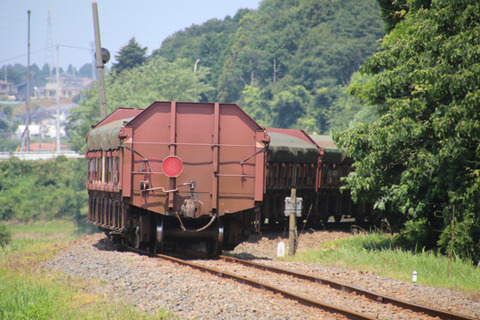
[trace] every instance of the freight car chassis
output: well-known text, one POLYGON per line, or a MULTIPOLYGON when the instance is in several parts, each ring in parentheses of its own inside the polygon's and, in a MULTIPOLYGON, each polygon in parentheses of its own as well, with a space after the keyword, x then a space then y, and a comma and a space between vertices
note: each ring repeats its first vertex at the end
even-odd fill
POLYGON ((168 216, 156 213, 121 202, 120 194, 100 191, 89 191, 89 203, 88 222, 95 225, 112 240, 134 248, 143 249, 157 253, 170 249, 190 249, 204 252, 209 256, 219 255, 223 249, 230 250, 234 248, 235 244, 248 239, 254 215, 252 210, 221 217, 214 215, 208 218, 199 219, 183 218, 177 214, 168 216))

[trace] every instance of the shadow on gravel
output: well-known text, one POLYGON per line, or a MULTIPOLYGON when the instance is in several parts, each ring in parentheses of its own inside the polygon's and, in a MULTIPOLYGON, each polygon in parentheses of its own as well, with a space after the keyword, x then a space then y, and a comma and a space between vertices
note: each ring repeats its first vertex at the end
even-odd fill
POLYGON ((269 261, 273 260, 273 259, 266 257, 260 257, 253 255, 252 254, 243 252, 239 253, 230 253, 226 252, 228 253, 223 253, 227 256, 235 257, 236 258, 246 260, 262 260, 269 261))
POLYGON ((95 244, 93 246, 99 250, 104 251, 117 251, 122 252, 126 251, 125 247, 119 242, 109 240, 106 236, 105 237, 101 239, 95 244))

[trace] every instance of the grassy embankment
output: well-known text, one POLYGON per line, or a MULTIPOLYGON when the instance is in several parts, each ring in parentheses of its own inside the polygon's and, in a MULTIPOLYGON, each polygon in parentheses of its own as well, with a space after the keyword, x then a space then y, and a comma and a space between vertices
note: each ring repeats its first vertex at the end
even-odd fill
POLYGON ((38 268, 41 264, 67 245, 68 241, 74 240, 82 235, 75 223, 62 221, 56 221, 45 223, 17 224, 9 224, 8 227, 12 233, 12 242, 4 248, 0 248, 0 319, 134 319, 173 319, 173 316, 164 310, 159 310, 158 315, 148 315, 140 312, 133 307, 119 301, 112 301, 101 295, 93 293, 89 288, 102 285, 102 282, 87 281, 49 272, 38 268))
POLYGON ((376 274, 404 281, 412 281, 412 271, 417 271, 417 283, 428 286, 449 288, 465 293, 474 300, 480 301, 480 267, 453 257, 451 260, 447 257, 424 251, 415 253, 401 248, 395 245, 394 238, 388 234, 370 233, 324 243, 314 249, 298 252, 295 257, 286 259, 339 267, 372 272, 376 274))

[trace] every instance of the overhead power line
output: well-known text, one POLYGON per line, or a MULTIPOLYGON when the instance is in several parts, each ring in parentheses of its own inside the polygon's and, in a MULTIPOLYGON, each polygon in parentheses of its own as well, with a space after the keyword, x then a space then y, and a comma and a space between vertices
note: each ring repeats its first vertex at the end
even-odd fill
MULTIPOLYGON (((5 59, 4 60, 0 60, 0 63, 6 62, 8 61, 15 60, 19 58, 22 58, 28 56, 28 53, 27 53, 17 56, 5 59)), ((45 48, 37 50, 34 51, 31 51, 30 54, 38 53, 43 51, 47 49, 45 48)))
MULTIPOLYGON (((91 48, 88 48, 75 46, 60 44, 58 44, 58 46, 67 48, 78 49, 82 50, 91 51, 91 48)), ((29 54, 26 53, 24 54, 13 57, 8 58, 3 60, 0 60, 0 63, 8 62, 9 61, 14 60, 25 57, 29 54)), ((30 54, 33 54, 42 52, 46 50, 50 50, 56 47, 54 46, 50 47, 47 47, 33 51, 30 52, 30 54)))

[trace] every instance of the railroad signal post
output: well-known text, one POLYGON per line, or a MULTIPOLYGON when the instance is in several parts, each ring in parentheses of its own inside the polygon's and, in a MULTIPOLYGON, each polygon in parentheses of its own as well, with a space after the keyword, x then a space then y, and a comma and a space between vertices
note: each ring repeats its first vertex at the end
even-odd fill
POLYGON ((301 215, 302 205, 303 199, 300 197, 296 198, 296 189, 292 188, 291 191, 291 197, 285 197, 285 210, 284 212, 286 216, 289 216, 289 253, 288 251, 289 256, 295 255, 297 244, 297 240, 296 217, 301 215))
POLYGON ((104 63, 108 62, 110 55, 105 49, 101 48, 100 32, 99 25, 98 11, 98 7, 96 2, 92 2, 92 6, 94 25, 94 31, 96 48, 95 57, 97 65, 98 82, 99 90, 100 109, 101 113, 101 119, 103 119, 107 116, 106 99, 104 80, 104 63))

